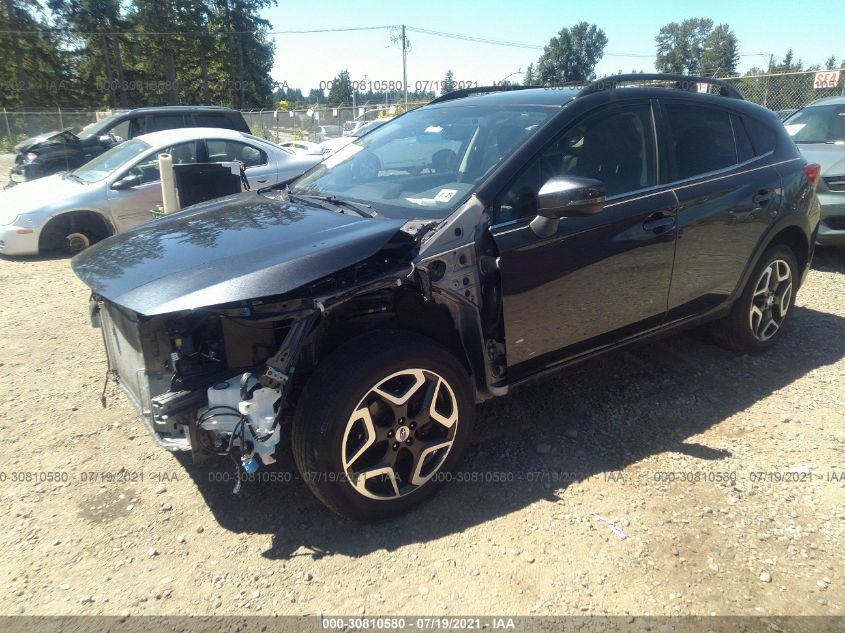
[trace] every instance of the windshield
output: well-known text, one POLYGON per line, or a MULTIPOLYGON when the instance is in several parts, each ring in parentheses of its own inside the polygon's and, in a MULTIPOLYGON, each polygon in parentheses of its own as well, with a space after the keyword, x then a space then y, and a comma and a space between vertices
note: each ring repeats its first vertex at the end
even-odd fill
POLYGON ((78 132, 76 136, 80 139, 87 139, 92 137, 101 135, 113 125, 120 115, 112 115, 97 122, 78 132))
POLYGON ((355 136, 362 136, 367 133, 371 132, 385 124, 390 120, 388 119, 377 120, 371 121, 364 124, 359 127, 355 131, 355 136))
POLYGON ((291 189, 293 194, 328 196, 370 204, 379 214, 398 219, 443 219, 473 193, 486 175, 528 138, 557 110, 540 106, 456 106, 422 108, 397 118, 343 148, 295 182, 291 189))
POLYGON ((97 182, 102 180, 131 159, 150 149, 150 145, 137 139, 133 139, 120 144, 114 147, 73 171, 73 175, 87 183, 97 182))
POLYGON ((808 107, 799 111, 785 121, 785 128, 795 143, 845 143, 845 103, 836 105, 823 105, 808 107))

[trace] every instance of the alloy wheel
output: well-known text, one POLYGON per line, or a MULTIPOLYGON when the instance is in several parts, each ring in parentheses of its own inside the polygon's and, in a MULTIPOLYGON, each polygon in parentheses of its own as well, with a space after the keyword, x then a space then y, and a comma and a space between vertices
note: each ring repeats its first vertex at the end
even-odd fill
POLYGON ((784 259, 775 259, 762 272, 756 283, 751 299, 751 304, 749 312, 749 324, 752 332, 759 341, 766 341, 772 338, 780 328, 784 321, 791 305, 793 286, 792 269, 784 259))
POLYGON ((421 369, 406 369, 386 377, 368 391, 355 408, 347 422, 342 441, 342 464, 345 476, 357 492, 367 498, 379 500, 391 500, 410 494, 434 477, 443 465, 454 442, 459 420, 459 409, 454 391, 444 378, 432 371, 421 369))

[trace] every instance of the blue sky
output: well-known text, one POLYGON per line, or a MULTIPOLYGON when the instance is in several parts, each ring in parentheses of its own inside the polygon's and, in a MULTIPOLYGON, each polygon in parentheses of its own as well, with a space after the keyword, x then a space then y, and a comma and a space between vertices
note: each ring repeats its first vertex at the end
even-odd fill
MULTIPOLYGON (((609 37, 605 55, 597 68, 598 76, 635 69, 653 71, 654 38, 663 24, 691 17, 709 17, 716 23, 729 22, 740 42, 740 71, 768 65, 767 53, 782 57, 790 46, 805 64, 822 64, 833 53, 840 61, 845 55, 841 12, 823 4, 807 5, 784 0, 709 0, 695 4, 679 1, 630 2, 522 0, 510 3, 472 0, 406 0, 390 3, 361 0, 322 0, 312 3, 280 1, 278 6, 262 12, 276 30, 342 28, 400 24, 441 31, 543 46, 562 28, 584 20, 597 24, 609 37)), ((293 34, 277 35, 273 79, 307 91, 334 77, 343 67, 348 69, 353 79, 372 81, 402 80, 401 51, 390 44, 389 31, 367 31, 347 33, 293 34)), ((525 68, 540 55, 540 51, 446 39, 431 35, 408 32, 412 47, 408 57, 408 81, 411 88, 418 82, 439 82, 450 68, 455 79, 488 84, 525 68)))

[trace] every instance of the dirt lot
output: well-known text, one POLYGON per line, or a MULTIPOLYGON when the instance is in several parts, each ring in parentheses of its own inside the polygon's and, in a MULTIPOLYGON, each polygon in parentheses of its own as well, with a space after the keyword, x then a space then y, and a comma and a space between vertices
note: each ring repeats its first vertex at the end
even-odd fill
POLYGON ((105 370, 100 334, 87 323, 87 293, 64 258, 0 260, 0 423, 7 446, 0 457, 0 614, 628 614, 640 616, 684 614, 845 614, 845 459, 845 253, 823 252, 800 295, 788 335, 768 356, 739 358, 687 335, 606 356, 480 407, 477 439, 465 461, 465 482, 454 481, 422 509, 389 523, 362 525, 344 522, 325 510, 287 470, 275 471, 280 482, 253 483, 233 497, 230 462, 206 462, 198 465, 154 447, 121 392, 110 385, 106 410, 99 401, 105 370), (597 516, 616 523, 625 539, 597 516))

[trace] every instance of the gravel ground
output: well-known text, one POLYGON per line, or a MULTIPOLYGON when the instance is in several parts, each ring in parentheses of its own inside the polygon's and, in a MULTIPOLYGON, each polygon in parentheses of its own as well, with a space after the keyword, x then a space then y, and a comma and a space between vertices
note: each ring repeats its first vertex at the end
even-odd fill
POLYGON ((251 483, 233 497, 230 463, 213 461, 196 464, 154 446, 122 393, 110 385, 106 410, 98 402, 106 367, 99 333, 87 323, 87 291, 70 271, 67 258, 0 259, 0 425, 8 446, 0 458, 0 614, 439 614, 844 615, 845 513, 845 253, 821 252, 798 300, 789 331, 774 351, 760 358, 737 357, 686 334, 609 355, 546 379, 480 407, 477 437, 465 460, 464 481, 454 481, 421 509, 391 522, 367 525, 346 522, 325 511, 290 470, 267 471, 280 481, 251 483))

